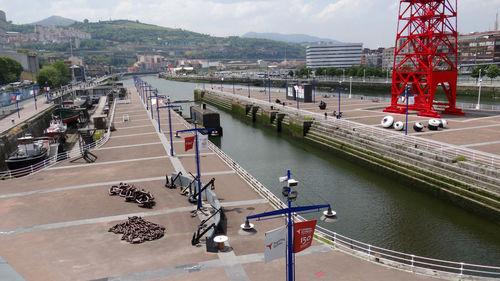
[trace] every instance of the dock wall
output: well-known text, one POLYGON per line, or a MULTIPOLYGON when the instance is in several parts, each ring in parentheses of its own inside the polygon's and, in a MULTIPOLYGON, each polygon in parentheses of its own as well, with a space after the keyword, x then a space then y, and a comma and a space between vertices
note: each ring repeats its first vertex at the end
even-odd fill
POLYGON ((389 143, 381 141, 375 136, 363 133, 353 128, 346 128, 338 125, 334 122, 323 122, 317 118, 303 115, 298 111, 294 112, 286 109, 277 104, 257 104, 242 96, 232 96, 213 90, 196 89, 194 94, 195 100, 207 103, 232 114, 247 122, 255 123, 267 128, 281 132, 281 134, 341 157, 386 174, 412 188, 416 188, 429 193, 436 197, 452 203, 460 207, 500 223, 500 171, 498 167, 486 165, 482 163, 470 161, 456 161, 456 157, 451 157, 445 154, 438 154, 418 145, 410 147, 403 144, 396 139, 389 143))
POLYGON ((35 115, 31 118, 23 122, 18 124, 9 130, 3 133, 0 137, 0 171, 6 170, 5 157, 16 149, 17 145, 17 138, 22 136, 27 133, 31 133, 34 137, 42 136, 44 130, 50 122, 52 118, 52 113, 55 109, 57 105, 52 105, 39 113, 35 115))

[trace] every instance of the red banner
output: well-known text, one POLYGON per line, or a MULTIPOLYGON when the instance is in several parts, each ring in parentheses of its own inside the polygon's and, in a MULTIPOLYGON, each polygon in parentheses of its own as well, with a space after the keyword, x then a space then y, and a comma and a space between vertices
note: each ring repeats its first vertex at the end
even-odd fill
POLYGON ((12 95, 14 96, 11 96, 11 98, 13 101, 16 100, 17 96, 16 95, 12 95))
POLYGON ((312 220, 310 221, 298 222, 294 224, 294 248, 292 252, 297 253, 311 246, 314 234, 316 224, 316 220, 312 220))
POLYGON ((192 137, 186 137, 185 140, 185 151, 187 151, 193 148, 195 139, 195 136, 190 136, 192 137))

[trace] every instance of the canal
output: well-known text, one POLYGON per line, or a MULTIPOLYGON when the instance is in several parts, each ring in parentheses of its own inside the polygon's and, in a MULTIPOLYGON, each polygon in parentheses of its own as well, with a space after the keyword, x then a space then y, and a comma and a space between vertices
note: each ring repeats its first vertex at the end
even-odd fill
MULTIPOLYGON (((219 110, 221 117, 221 124, 224 130, 224 136, 212 141, 281 199, 281 185, 277 177, 286 175, 286 170, 290 168, 293 178, 299 181, 298 198, 294 205, 306 205, 331 203, 340 220, 333 224, 328 224, 318 221, 323 226, 346 236, 372 245, 416 255, 453 261, 496 266, 500 266, 500 226, 433 197, 425 193, 407 188, 404 182, 399 182, 384 175, 356 164, 287 138, 272 130, 264 129, 219 110)), ((168 81, 151 76, 145 76, 141 78, 158 89, 160 94, 170 95, 172 99, 193 99, 193 91, 197 84, 168 81)), ((319 218, 319 214, 307 214, 304 216, 311 219, 319 218)), ((132 86, 134 82, 130 79, 124 81, 126 86, 132 86)), ((184 114, 188 114, 188 104, 183 105, 184 114)))

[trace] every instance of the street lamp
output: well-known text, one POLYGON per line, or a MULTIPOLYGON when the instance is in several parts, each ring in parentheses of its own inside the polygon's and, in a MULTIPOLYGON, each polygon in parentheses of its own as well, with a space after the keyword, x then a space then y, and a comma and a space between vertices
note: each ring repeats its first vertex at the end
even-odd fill
MULTIPOLYGON (((323 212, 326 222, 333 222, 337 220, 336 212, 331 210, 330 204, 292 207, 291 202, 296 200, 298 192, 292 191, 291 188, 298 185, 298 181, 291 178, 290 170, 287 170, 287 176, 281 177, 279 178, 280 182, 287 182, 287 186, 283 187, 282 194, 287 198, 288 207, 286 208, 254 215, 247 216, 244 224, 241 225, 241 229, 246 232, 253 231, 255 234, 254 225, 249 222, 250 219, 255 219, 259 220, 264 219, 278 218, 285 217, 286 219, 287 232, 286 245, 286 264, 287 268, 286 273, 286 280, 291 281, 295 280, 295 249, 294 251, 295 246, 294 235, 298 235, 295 231, 295 227, 294 216, 300 213, 319 211, 327 207, 327 211, 323 212)), ((314 226, 312 227, 313 231, 308 232, 308 235, 303 237, 308 240, 313 238, 314 233, 315 221, 312 221, 314 226)), ((309 245, 301 249, 306 249, 309 245)))
POLYGON ((349 100, 352 96, 352 76, 350 76, 349 80, 350 79, 349 97, 349 100))
POLYGON ((479 88, 478 95, 478 101, 476 107, 476 109, 480 109, 480 102, 481 92, 481 88, 482 76, 481 78, 482 73, 482 69, 480 67, 479 72, 479 77, 478 84, 479 88))
POLYGON ((341 93, 342 81, 339 82, 338 91, 339 89, 338 98, 338 109, 339 111, 337 115, 337 119, 340 119, 341 118, 340 103, 341 97, 341 93))

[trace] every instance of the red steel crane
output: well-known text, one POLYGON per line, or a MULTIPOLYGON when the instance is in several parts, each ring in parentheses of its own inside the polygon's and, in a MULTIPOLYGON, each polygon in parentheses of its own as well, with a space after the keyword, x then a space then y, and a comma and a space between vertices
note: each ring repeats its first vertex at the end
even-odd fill
POLYGON ((443 114, 465 115, 461 109, 456 108, 457 68, 458 63, 457 44, 457 0, 400 0, 398 23, 394 56, 391 95, 391 106, 387 107, 383 112, 400 113, 406 113, 406 103, 400 97, 404 96, 406 86, 412 95, 413 102, 408 106, 409 110, 419 111, 418 115, 430 117, 440 118, 436 107, 444 107, 443 114), (446 95, 448 102, 438 102, 433 100, 439 85, 446 95))

